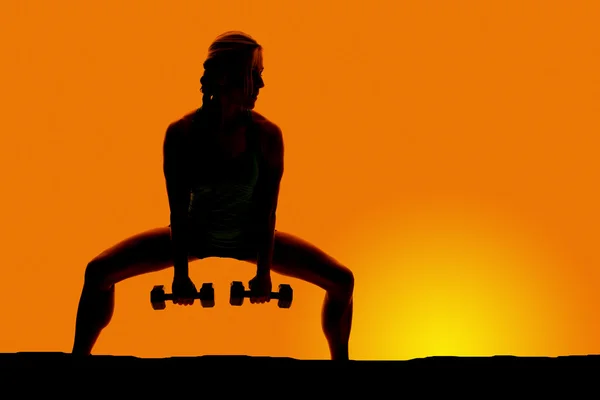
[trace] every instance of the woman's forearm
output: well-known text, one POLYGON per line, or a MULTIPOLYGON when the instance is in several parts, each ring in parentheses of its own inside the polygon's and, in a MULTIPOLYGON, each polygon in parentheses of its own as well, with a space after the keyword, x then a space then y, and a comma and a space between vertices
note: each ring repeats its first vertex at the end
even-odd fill
POLYGON ((173 263, 175 276, 178 276, 187 277, 189 272, 188 267, 188 228, 187 219, 184 217, 171 216, 171 240, 173 252, 173 263))
POLYGON ((274 245, 274 237, 276 217, 274 212, 271 217, 267 219, 267 223, 265 224, 265 228, 260 230, 258 241, 257 264, 257 274, 269 274, 270 272, 273 253, 274 245))

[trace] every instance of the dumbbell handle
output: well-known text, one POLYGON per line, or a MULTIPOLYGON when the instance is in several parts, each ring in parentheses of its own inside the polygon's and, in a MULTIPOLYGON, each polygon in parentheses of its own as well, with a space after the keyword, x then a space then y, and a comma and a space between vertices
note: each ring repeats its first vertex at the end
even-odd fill
MULTIPOLYGON (((243 295, 243 297, 248 298, 249 298, 255 293, 250 290, 244 290, 243 295)), ((278 292, 271 292, 270 294, 270 298, 273 299, 279 299, 280 297, 280 293, 278 292)))

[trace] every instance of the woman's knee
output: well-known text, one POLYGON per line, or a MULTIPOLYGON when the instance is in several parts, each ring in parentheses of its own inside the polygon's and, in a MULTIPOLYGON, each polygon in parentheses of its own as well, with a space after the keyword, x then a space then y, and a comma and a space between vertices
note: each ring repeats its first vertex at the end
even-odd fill
POLYGON ((342 275, 341 284, 343 286, 345 293, 346 293, 351 297, 353 294, 354 290, 355 280, 354 275, 352 271, 346 267, 343 267, 344 271, 342 275))
POLYGON ((99 290, 109 290, 116 282, 110 271, 110 266, 107 260, 101 258, 97 258, 88 262, 85 270, 84 281, 84 285, 89 288, 93 288, 99 290))
POLYGON ((342 265, 338 265, 336 269, 336 273, 334 278, 331 283, 332 284, 333 294, 340 298, 347 299, 352 298, 354 290, 355 281, 353 272, 348 268, 342 265))

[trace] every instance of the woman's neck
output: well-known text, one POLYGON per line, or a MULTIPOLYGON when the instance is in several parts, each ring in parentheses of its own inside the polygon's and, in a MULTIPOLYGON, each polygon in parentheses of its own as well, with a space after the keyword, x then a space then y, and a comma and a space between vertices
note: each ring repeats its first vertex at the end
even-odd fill
POLYGON ((215 129, 217 134, 226 134, 234 130, 238 126, 241 119, 247 111, 238 105, 224 104, 213 99, 207 104, 203 104, 202 109, 207 112, 209 124, 215 129))

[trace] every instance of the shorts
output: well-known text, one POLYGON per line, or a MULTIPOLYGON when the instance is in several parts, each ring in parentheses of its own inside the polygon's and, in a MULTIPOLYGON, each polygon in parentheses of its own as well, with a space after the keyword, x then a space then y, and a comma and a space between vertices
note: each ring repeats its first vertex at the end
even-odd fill
MULTIPOLYGON (((201 236, 191 235, 190 240, 188 254, 198 259, 211 258, 209 257, 228 258, 244 261, 256 259, 258 248, 256 241, 255 242, 256 235, 249 232, 240 239, 236 241, 235 245, 224 247, 220 246, 201 236)), ((169 228, 172 224, 168 224, 169 228)))
POLYGON ((210 257, 227 258, 243 261, 256 259, 257 255, 257 247, 251 243, 240 243, 237 247, 225 248, 219 247, 200 241, 195 241, 189 248, 189 254, 194 257, 199 259, 210 258, 210 257))

